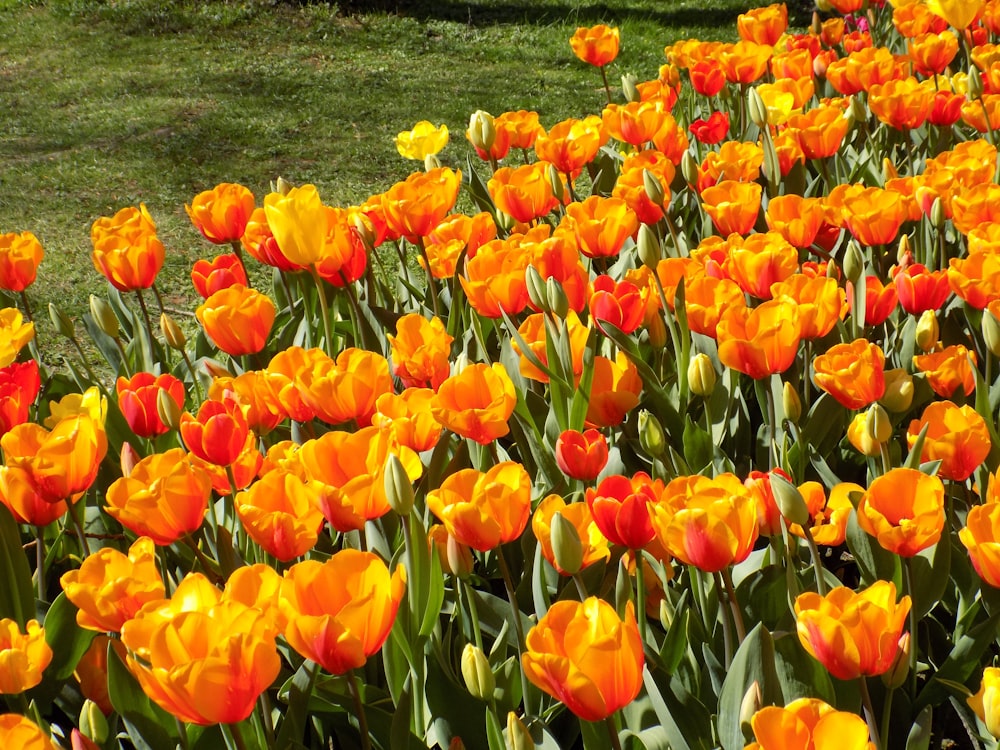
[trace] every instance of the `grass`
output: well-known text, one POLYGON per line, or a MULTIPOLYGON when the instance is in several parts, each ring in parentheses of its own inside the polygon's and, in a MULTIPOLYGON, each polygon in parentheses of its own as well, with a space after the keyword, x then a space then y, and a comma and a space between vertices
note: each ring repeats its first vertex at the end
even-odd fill
POLYGON ((577 0, 386 0, 343 7, 250 0, 205 3, 194 0, 53 0, 42 4, 0 0, 0 112, 0 232, 33 230, 47 251, 36 285, 29 290, 44 351, 54 346, 45 310, 50 301, 76 319, 86 310, 89 294, 103 294, 105 284, 90 262, 89 226, 95 218, 143 201, 156 220, 169 257, 158 283, 169 306, 188 311, 195 307, 188 275, 193 260, 216 253, 190 225, 182 205, 200 191, 225 180, 244 183, 261 199, 278 174, 295 183, 314 182, 327 204, 349 205, 382 191, 420 165, 400 159, 393 144, 394 135, 422 119, 448 124, 453 139, 441 156, 446 165, 465 166, 464 126, 473 110, 535 109, 548 127, 563 118, 601 111, 603 93, 597 73, 573 57, 567 40, 577 26, 605 22, 621 27, 623 48, 611 71, 612 81, 626 71, 644 80, 655 77, 666 45, 679 38, 735 38, 735 16, 753 4, 736 0, 636 0, 608 5, 577 0))

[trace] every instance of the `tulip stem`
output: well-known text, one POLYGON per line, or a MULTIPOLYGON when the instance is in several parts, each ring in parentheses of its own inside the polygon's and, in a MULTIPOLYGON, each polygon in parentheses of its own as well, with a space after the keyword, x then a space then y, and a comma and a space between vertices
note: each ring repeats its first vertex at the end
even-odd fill
MULTIPOLYGON (((526 649, 524 632, 521 620, 521 613, 517 603, 516 593, 511 573, 501 546, 497 546, 497 555, 500 569, 504 582, 513 617, 515 631, 517 638, 519 655, 526 649)), ((519 662, 519 669, 521 677, 523 701, 526 714, 528 713, 528 701, 529 687, 526 675, 519 662)))
POLYGON ((309 270, 314 282, 318 298, 319 298, 324 336, 325 350, 329 357, 333 357, 333 343, 331 335, 328 304, 325 291, 323 287, 323 282, 314 266, 311 266, 309 270))
MULTIPOLYGON (((356 677, 355 670, 351 670, 347 673, 348 679, 348 683, 355 707, 362 746, 363 750, 371 750, 371 745, 368 724, 364 707, 356 677)), ((415 686, 416 689, 422 689, 422 686, 415 686)))
POLYGON ((238 723, 222 725, 223 729, 230 737, 237 750, 247 750, 247 746, 238 723))
POLYGON ((146 329, 149 335, 150 343, 151 347, 156 340, 153 331, 151 321, 147 307, 140 289, 136 289, 136 294, 142 314, 146 329))
POLYGON ((582 603, 588 597, 588 593, 579 574, 580 573, 575 573, 571 577, 575 584, 578 594, 582 603))
POLYGON ((824 572, 819 551, 811 530, 808 526, 802 525, 802 529, 809 548, 815 573, 816 579, 817 593, 821 596, 825 596, 827 592, 827 586, 824 576, 824 572))
POLYGON ((608 729, 612 750, 622 750, 622 746, 620 742, 618 728, 615 719, 615 713, 614 713, 605 718, 605 723, 608 729))
POLYGON ((434 315, 439 318, 441 317, 440 304, 431 264, 422 238, 418 238, 416 245, 425 265, 427 280, 427 292, 431 298, 434 315))
POLYGON ((644 562, 641 549, 633 550, 635 561, 636 597, 636 603, 638 626, 640 635, 640 639, 644 648, 646 641, 646 620, 645 601, 646 597, 645 584, 645 574, 643 566, 644 562))
POLYGON ((859 679, 861 696, 865 715, 869 730, 870 739, 877 750, 881 750, 881 740, 878 729, 875 723, 875 715, 871 698, 868 688, 866 677, 862 675, 859 679))
POLYGON ((234 255, 236 256, 246 278, 248 288, 252 288, 250 277, 245 264, 243 256, 241 242, 238 240, 233 240, 230 244, 234 255))
MULTIPOLYGON (((911 682, 911 698, 915 698, 917 694, 917 668, 918 634, 917 630, 918 626, 915 606, 912 601, 915 596, 914 582, 912 564, 912 557, 904 557, 902 567, 907 594, 911 597, 911 604, 909 612, 909 619, 911 646, 909 653, 910 658, 909 675, 911 682)), ((942 542, 948 544, 947 538, 942 542)))
POLYGON ((601 73, 603 83, 607 96, 609 105, 613 103, 613 99, 607 76, 606 69, 606 65, 600 65, 599 69, 601 73))
POLYGON ((725 663, 727 670, 731 667, 733 657, 732 636, 732 625, 730 621, 730 616, 725 612, 726 598, 723 593, 723 585, 720 577, 716 577, 716 589, 720 603, 723 608, 720 612, 723 629, 725 663))
POLYGON ((881 442, 879 445, 883 474, 887 474, 892 468, 892 464, 888 442, 881 442))
POLYGON ((890 723, 892 702, 895 688, 888 688, 884 701, 881 721, 880 738, 883 742, 887 741, 890 736, 888 732, 890 723))
POLYGON ((459 590, 464 590, 468 604, 469 613, 472 623, 473 633, 475 644, 480 650, 483 650, 483 643, 478 608, 475 599, 475 592, 472 586, 465 580, 459 579, 459 590))
POLYGON ((45 555, 44 542, 44 527, 40 525, 36 525, 36 565, 37 589, 38 599, 45 602, 44 589, 45 591, 44 568, 45 555))
POLYGON ((737 599, 730 568, 726 567, 720 571, 722 579, 724 583, 729 600, 737 633, 737 637, 740 644, 742 644, 746 636, 746 631, 742 614, 737 599))

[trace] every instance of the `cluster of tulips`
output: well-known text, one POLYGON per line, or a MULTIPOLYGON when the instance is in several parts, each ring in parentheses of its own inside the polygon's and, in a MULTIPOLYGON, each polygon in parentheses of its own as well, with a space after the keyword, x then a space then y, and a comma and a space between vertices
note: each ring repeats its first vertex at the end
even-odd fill
POLYGON ((0 610, 0 744, 18 748, 423 748, 876 748, 981 747, 1000 731, 1000 458, 996 418, 1000 400, 1000 207, 996 137, 1000 120, 1000 0, 833 0, 805 33, 790 33, 784 4, 740 15, 737 43, 685 40, 669 46, 657 79, 608 81, 620 45, 617 28, 580 28, 571 50, 599 71, 608 103, 602 113, 543 126, 536 112, 473 113, 464 170, 447 167, 448 128, 423 121, 397 138, 399 153, 425 167, 356 207, 327 207, 315 187, 278 181, 259 203, 247 187, 222 183, 185 206, 195 228, 220 252, 193 265, 197 332, 166 312, 155 281, 168 256, 145 205, 95 221, 92 260, 109 285, 82 317, 87 350, 72 319, 51 305, 52 324, 81 354, 56 368, 36 343, 28 294, 44 250, 31 232, 0 235, 0 285, 12 301, 0 314, 0 610), (86 352, 97 352, 115 382, 95 374, 86 352))

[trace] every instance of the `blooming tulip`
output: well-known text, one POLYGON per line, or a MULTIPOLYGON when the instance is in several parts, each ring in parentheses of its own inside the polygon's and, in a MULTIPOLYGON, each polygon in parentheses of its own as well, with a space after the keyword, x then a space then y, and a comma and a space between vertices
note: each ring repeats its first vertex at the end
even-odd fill
POLYGON ((216 256, 213 260, 200 259, 196 261, 192 268, 191 279, 196 291, 203 299, 207 299, 217 292, 237 284, 249 286, 245 270, 239 257, 231 253, 216 256))
POLYGON ((37 686, 42 681, 42 673, 53 659, 53 652, 45 640, 45 629, 34 619, 28 621, 22 634, 18 623, 10 619, 1 619, 0 624, 0 695, 18 694, 37 686))
POLYGON ((276 314, 275 304, 265 295, 241 284, 235 284, 215 292, 196 309, 195 314, 208 336, 218 348, 231 356, 259 353, 266 345, 276 314))
POLYGON ((813 365, 815 383, 848 409, 862 409, 881 398, 885 392, 884 369, 884 354, 879 346, 864 339, 857 339, 849 344, 837 344, 815 358, 813 365))
POLYGON ((27 421, 29 409, 37 397, 41 384, 37 361, 33 359, 23 363, 14 362, 0 369, 0 437, 14 427, 27 421))
POLYGON ((570 39, 570 44, 574 53, 581 61, 598 67, 602 67, 613 61, 617 57, 619 49, 619 28, 599 24, 589 28, 585 27, 579 27, 570 39))
POLYGON ((563 575, 571 575, 600 560, 607 560, 611 557, 608 541, 598 528, 587 504, 577 502, 568 504, 558 495, 553 494, 546 497, 539 504, 532 517, 532 530, 539 543, 543 555, 550 564, 563 575), (556 552, 556 540, 554 528, 556 514, 558 514, 575 529, 579 542, 580 557, 577 571, 564 570, 559 563, 564 562, 560 551, 556 552))
POLYGON ((286 562, 302 555, 316 544, 324 519, 314 499, 318 491, 318 482, 305 480, 287 471, 275 470, 253 483, 248 490, 236 494, 234 501, 235 510, 248 536, 264 550, 282 562, 286 562))
POLYGON ((255 209, 255 200, 252 192, 241 184, 223 183, 212 189, 199 193, 185 209, 193 224, 206 239, 214 244, 225 244, 237 242, 242 238, 248 222, 255 209))
POLYGON ((151 287, 165 259, 165 248, 157 237, 155 224, 143 204, 139 209, 127 208, 121 210, 112 217, 103 217, 94 222, 91 231, 93 250, 92 259, 96 268, 118 291, 131 291, 151 287))
POLYGON ((419 122, 409 131, 400 132, 395 139, 395 144, 398 152, 403 158, 423 161, 427 156, 436 154, 442 150, 448 141, 449 132, 447 126, 443 124, 437 127, 425 120, 419 122))
POLYGON ((725 365, 758 379, 784 371, 794 362, 800 342, 801 328, 798 319, 796 306, 790 298, 785 297, 777 300, 770 300, 753 309, 735 305, 728 307, 717 328, 719 360, 725 365))
POLYGON ((427 387, 437 390, 449 374, 452 337, 446 330, 441 320, 435 317, 429 320, 418 314, 412 313, 400 317, 396 323, 396 335, 387 334, 392 354, 393 374, 400 379, 405 387, 427 387))
POLYGON ((193 454, 206 461, 223 467, 233 464, 242 451, 249 431, 248 424, 240 406, 233 397, 227 397, 220 400, 207 400, 203 402, 196 417, 186 412, 180 417, 180 433, 185 445, 193 454))
POLYGON ((959 538, 968 551, 975 570, 984 581, 995 588, 1000 588, 1000 502, 993 500, 980 505, 975 505, 970 508, 966 520, 966 525, 959 531, 959 538))
POLYGON ((509 433, 508 421, 516 405, 517 397, 513 384, 502 365, 496 363, 491 366, 484 364, 472 364, 465 368, 462 372, 447 379, 441 384, 437 394, 437 403, 431 407, 432 415, 447 429, 484 445, 509 433))
POLYGON ((750 723, 757 741, 747 746, 744 750, 785 750, 793 747, 799 750, 874 750, 874 746, 869 740, 869 731, 866 722, 857 714, 844 711, 838 711, 821 700, 813 698, 800 698, 783 707, 767 706, 754 713, 750 723))
POLYGON ((584 432, 566 430, 562 432, 556 442, 555 455, 557 463, 564 474, 572 478, 584 481, 594 481, 608 461, 608 446, 604 435, 595 429, 589 429, 584 432))
POLYGON ((857 510, 858 523, 862 530, 875 537, 883 548, 901 556, 910 557, 937 543, 942 533, 945 521, 944 500, 944 489, 941 479, 915 469, 895 468, 873 480, 859 502, 857 510))
POLYGON ((59 748, 40 727, 27 717, 14 713, 0 714, 0 745, 21 750, 59 750, 59 748))
POLYGON ((131 430, 139 437, 150 438, 163 434, 170 429, 160 418, 157 404, 161 390, 176 404, 178 410, 182 409, 186 393, 183 383, 171 374, 166 373, 156 376, 149 372, 139 371, 131 378, 119 377, 116 383, 119 407, 131 430))
POLYGON ((38 267, 44 256, 44 250, 35 235, 30 232, 0 234, 0 289, 16 293, 22 292, 35 281, 38 267))
POLYGON ((928 404, 919 420, 911 421, 907 434, 908 445, 912 448, 924 427, 928 428, 922 447, 921 461, 927 462, 938 460, 942 461, 937 473, 941 478, 965 482, 989 454, 991 447, 990 435, 985 420, 969 405, 958 406, 949 401, 936 401, 928 404))

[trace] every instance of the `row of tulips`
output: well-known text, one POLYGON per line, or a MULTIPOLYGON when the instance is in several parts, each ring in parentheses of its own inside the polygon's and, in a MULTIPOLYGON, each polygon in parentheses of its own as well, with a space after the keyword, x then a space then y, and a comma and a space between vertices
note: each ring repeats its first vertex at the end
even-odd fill
POLYGON ((1000 128, 1000 3, 995 0, 834 0, 805 33, 791 33, 783 4, 741 14, 735 44, 688 39, 666 47, 667 62, 649 82, 625 74, 618 94, 607 77, 620 47, 616 28, 580 28, 571 50, 600 74, 608 104, 601 113, 543 126, 537 112, 473 113, 465 135, 471 150, 462 170, 448 166, 448 128, 425 122, 399 134, 398 151, 425 167, 355 207, 327 207, 315 187, 278 180, 260 202, 247 187, 222 183, 185 206, 195 228, 220 252, 193 265, 196 333, 165 312, 155 279, 169 257, 145 205, 98 219, 92 227, 93 263, 109 284, 81 318, 90 348, 84 348, 73 319, 51 306, 52 324, 81 354, 55 368, 36 345, 28 293, 44 251, 30 231, 0 235, 0 286, 12 299, 0 315, 0 696, 0 738, 16 747, 129 748, 463 747, 516 748, 927 748, 955 741, 976 748, 1000 735, 1000 556, 1000 379, 1000 243, 995 132, 1000 128), (95 374, 85 352, 98 352, 114 383, 95 374))

